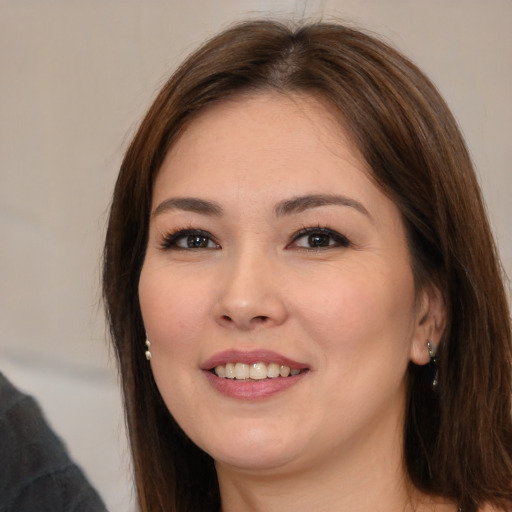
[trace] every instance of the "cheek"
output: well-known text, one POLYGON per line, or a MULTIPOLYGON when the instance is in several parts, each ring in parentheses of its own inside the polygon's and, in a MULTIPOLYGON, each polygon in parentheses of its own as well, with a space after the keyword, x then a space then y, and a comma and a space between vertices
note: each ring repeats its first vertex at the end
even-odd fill
POLYGON ((197 396, 199 391, 197 387, 197 375, 199 371, 199 345, 204 337, 204 321, 207 309, 205 294, 198 292, 198 288, 192 286, 189 279, 185 284, 177 272, 161 272, 148 266, 143 268, 139 284, 139 297, 144 324, 148 338, 151 340, 151 370, 160 393, 168 409, 181 426, 188 432, 194 423, 196 413, 189 400, 189 396, 197 396))
POLYGON ((174 356, 168 360, 171 363, 178 360, 192 350, 197 342, 205 320, 208 308, 206 295, 199 284, 179 277, 179 273, 171 272, 160 272, 148 266, 142 269, 139 285, 139 297, 144 324, 148 337, 151 341, 151 349, 157 361, 159 356, 174 356))
POLYGON ((415 323, 414 304, 414 287, 412 277, 408 272, 395 272, 391 269, 385 272, 378 271, 370 266, 357 269, 351 268, 339 273, 332 272, 325 276, 317 274, 311 282, 302 282, 305 292, 295 291, 292 296, 296 297, 295 308, 300 314, 303 327, 316 342, 326 348, 325 354, 340 353, 350 356, 350 360, 361 357, 373 358, 384 355, 385 351, 403 350, 407 354, 415 323))

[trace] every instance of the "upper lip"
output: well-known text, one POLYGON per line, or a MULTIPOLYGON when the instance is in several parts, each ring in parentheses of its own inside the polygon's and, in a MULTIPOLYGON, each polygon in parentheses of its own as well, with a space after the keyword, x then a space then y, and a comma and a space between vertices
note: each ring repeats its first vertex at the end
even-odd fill
POLYGON ((250 364, 260 362, 267 363, 275 363, 287 366, 293 369, 303 369, 308 368, 308 365, 291 359, 275 352, 261 349, 246 351, 236 350, 226 350, 213 355, 201 364, 201 370, 210 370, 220 365, 225 365, 228 363, 241 363, 250 364))

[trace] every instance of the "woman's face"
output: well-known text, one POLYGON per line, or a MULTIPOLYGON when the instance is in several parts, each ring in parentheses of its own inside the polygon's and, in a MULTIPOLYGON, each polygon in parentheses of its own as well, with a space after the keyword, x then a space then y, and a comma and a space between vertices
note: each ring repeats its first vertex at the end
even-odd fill
MULTIPOLYGON (((411 358, 424 364, 428 358, 425 343, 428 335, 421 298, 416 298, 404 228, 398 209, 369 178, 369 171, 357 150, 319 101, 308 97, 262 94, 216 105, 196 118, 169 152, 155 181, 148 245, 139 285, 140 302, 152 353, 151 366, 158 388, 170 412, 190 438, 214 458, 219 468, 236 468, 248 471, 293 471, 356 457, 377 457, 392 449, 400 456, 405 394, 405 372, 411 358)), ((141 339, 141 358, 145 349, 141 339)))

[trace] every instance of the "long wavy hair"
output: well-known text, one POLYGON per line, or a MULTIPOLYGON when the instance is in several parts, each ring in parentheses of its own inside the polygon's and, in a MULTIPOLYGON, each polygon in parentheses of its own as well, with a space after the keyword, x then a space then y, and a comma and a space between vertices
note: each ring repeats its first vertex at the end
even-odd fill
POLYGON ((146 249, 153 182, 167 152, 194 117, 208 106, 242 94, 270 91, 287 94, 308 94, 328 102, 354 140, 373 173, 374 180, 399 208, 406 228, 417 290, 433 284, 440 290, 446 306, 448 322, 438 350, 439 391, 433 391, 431 368, 409 364, 408 397, 404 435, 404 457, 409 479, 420 491, 454 500, 467 512, 474 512, 486 502, 504 509, 512 504, 511 345, 511 326, 502 272, 474 170, 463 139, 452 114, 432 83, 405 57, 371 35, 337 24, 320 23, 293 28, 278 22, 256 21, 239 24, 212 38, 185 61, 163 87, 140 126, 125 155, 114 191, 104 251, 104 295, 111 334, 120 367, 138 500, 142 511, 204 512, 220 510, 220 498, 213 460, 189 440, 172 418, 160 396, 144 354, 145 335, 138 298, 138 283, 146 249))

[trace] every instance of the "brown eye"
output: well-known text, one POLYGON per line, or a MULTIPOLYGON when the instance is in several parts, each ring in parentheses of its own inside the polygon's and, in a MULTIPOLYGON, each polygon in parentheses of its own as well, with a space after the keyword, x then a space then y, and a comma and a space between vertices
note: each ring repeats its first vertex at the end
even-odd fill
POLYGON ((218 249, 221 247, 215 241, 212 235, 206 231, 193 229, 187 229, 185 230, 180 230, 166 236, 162 244, 163 249, 171 250, 174 249, 180 250, 195 249, 218 249))
POLYGON ((309 247, 326 247, 332 244, 333 242, 332 238, 328 235, 321 233, 323 234, 312 234, 307 237, 307 240, 309 247))
POLYGON ((347 247, 351 244, 346 237, 335 231, 330 229, 317 227, 318 228, 306 228, 298 232, 293 238, 291 246, 306 249, 326 249, 340 247, 347 247))
MULTIPOLYGON (((210 241, 207 237, 203 236, 193 235, 191 235, 184 238, 185 243, 188 248, 204 248, 208 247, 210 241)), ((181 244, 177 244, 178 246, 182 246, 181 244)))

